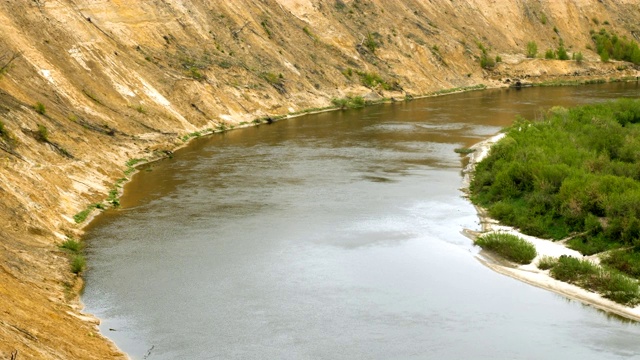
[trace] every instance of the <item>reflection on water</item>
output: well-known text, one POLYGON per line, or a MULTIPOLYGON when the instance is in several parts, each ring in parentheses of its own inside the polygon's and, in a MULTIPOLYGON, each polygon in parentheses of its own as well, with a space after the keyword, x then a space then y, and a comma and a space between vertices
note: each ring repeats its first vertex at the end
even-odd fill
POLYGON ((483 91, 313 115, 195 140, 188 148, 178 151, 174 159, 150 165, 151 172, 143 171, 126 188, 121 210, 108 212, 92 224, 88 236, 89 271, 84 299, 88 310, 104 320, 100 328, 135 359, 141 359, 153 345, 149 359, 495 359, 528 359, 551 358, 607 359, 631 358, 640 352, 639 327, 551 293, 494 273, 475 260, 476 249, 460 230, 480 228, 474 209, 461 195, 461 157, 452 150, 471 145, 509 125, 517 114, 533 119, 554 105, 570 106, 620 96, 638 96, 637 86, 617 84, 586 87, 483 91))

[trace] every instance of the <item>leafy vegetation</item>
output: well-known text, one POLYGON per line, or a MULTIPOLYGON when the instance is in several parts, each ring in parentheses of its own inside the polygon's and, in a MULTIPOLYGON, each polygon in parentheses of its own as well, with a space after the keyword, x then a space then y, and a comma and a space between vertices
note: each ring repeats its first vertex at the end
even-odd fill
POLYGON ((605 62, 611 58, 617 60, 628 61, 640 66, 640 49, 637 42, 626 38, 625 36, 619 37, 615 34, 609 33, 603 28, 599 32, 591 31, 592 39, 596 46, 596 51, 600 56, 602 61, 605 62))
POLYGON ((587 254, 623 247, 640 248, 640 151, 640 100, 622 99, 614 102, 567 109, 557 107, 550 110, 540 121, 532 122, 520 118, 507 131, 507 135, 492 148, 487 158, 477 165, 475 175, 470 187, 472 201, 488 209, 491 216, 526 233, 536 236, 559 239, 574 235, 568 243, 570 247, 587 254))
POLYGON ((528 264, 536 257, 537 253, 535 247, 529 242, 515 235, 504 233, 491 233, 480 236, 475 243, 485 249, 493 251, 511 261, 521 264, 528 264))

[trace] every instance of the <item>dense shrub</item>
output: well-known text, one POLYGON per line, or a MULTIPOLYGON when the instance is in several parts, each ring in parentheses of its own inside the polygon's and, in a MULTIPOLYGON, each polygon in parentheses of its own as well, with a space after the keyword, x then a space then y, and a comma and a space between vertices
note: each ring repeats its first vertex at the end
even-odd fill
POLYGON ((617 60, 629 61, 637 65, 640 65, 640 48, 636 42, 625 37, 619 37, 615 34, 609 33, 604 28, 597 32, 592 32, 592 39, 596 46, 596 52, 601 55, 601 60, 605 62, 611 58, 617 60))
POLYGON ((640 151, 640 100, 623 99, 614 102, 568 109, 552 108, 541 121, 531 122, 520 118, 507 131, 507 135, 492 148, 488 156, 477 166, 470 188, 472 200, 477 204, 487 208, 491 216, 528 234, 555 239, 562 239, 572 234, 576 235, 567 244, 587 255, 624 246, 640 246, 640 151))

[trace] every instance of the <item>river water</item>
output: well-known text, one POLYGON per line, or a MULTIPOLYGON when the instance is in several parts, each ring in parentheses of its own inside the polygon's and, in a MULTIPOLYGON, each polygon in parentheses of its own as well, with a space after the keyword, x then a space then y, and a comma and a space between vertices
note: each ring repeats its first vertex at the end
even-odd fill
POLYGON ((511 123, 517 114, 534 119, 551 106, 584 104, 622 96, 637 97, 640 91, 636 83, 514 90, 488 90, 312 115, 197 139, 173 158, 144 168, 126 187, 121 209, 104 213, 89 227, 87 286, 82 298, 88 311, 102 319, 101 330, 134 359, 618 359, 640 357, 640 326, 491 271, 478 261, 478 248, 460 232, 465 228, 479 230, 477 214, 461 192, 463 158, 452 150, 483 140, 511 123))

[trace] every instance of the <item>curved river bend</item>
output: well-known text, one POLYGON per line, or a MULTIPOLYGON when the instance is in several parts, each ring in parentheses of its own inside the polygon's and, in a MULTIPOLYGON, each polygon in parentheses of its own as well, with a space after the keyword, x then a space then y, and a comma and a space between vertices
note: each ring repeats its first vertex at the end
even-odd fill
POLYGON ((134 359, 622 359, 640 357, 640 326, 490 271, 476 259, 478 250, 461 232, 463 228, 478 229, 478 218, 471 204, 461 196, 463 158, 452 150, 476 143, 510 124, 517 114, 533 119, 550 106, 589 103, 621 96, 638 97, 639 89, 636 83, 556 88, 482 91, 306 116, 263 126, 237 130, 197 140, 170 159, 148 166, 127 186, 120 210, 107 212, 92 223, 89 230, 87 286, 83 298, 87 310, 103 320, 101 330, 134 359))

